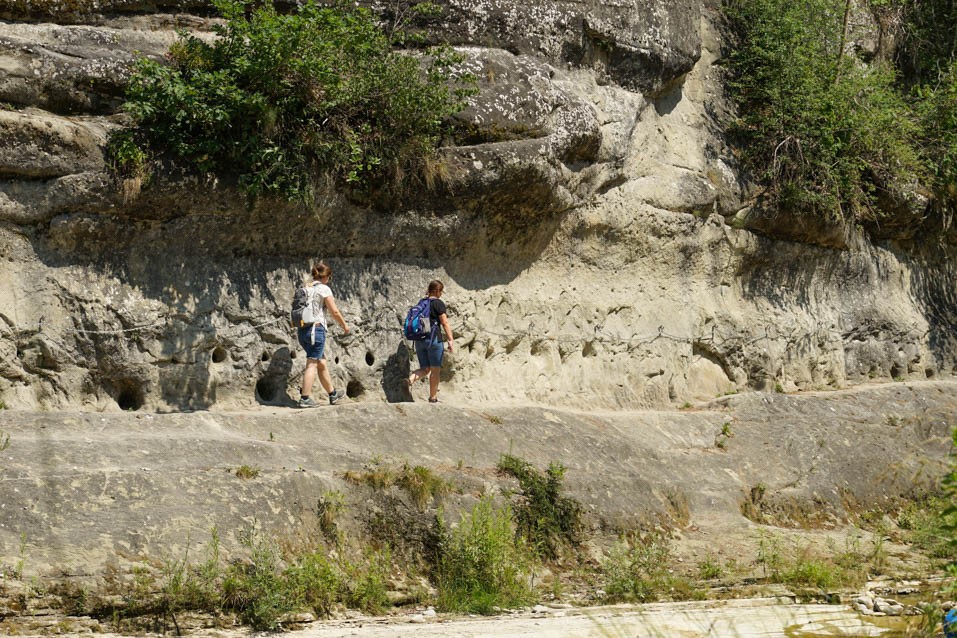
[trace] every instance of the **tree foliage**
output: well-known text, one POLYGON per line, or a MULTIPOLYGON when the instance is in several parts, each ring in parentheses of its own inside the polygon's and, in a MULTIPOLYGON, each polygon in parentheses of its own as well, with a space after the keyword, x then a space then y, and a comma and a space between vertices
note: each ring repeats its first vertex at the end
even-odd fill
POLYGON ((920 85, 915 89, 922 126, 922 150, 927 163, 931 166, 935 181, 935 191, 938 195, 938 209, 951 220, 957 210, 957 59, 936 83, 920 85))
POLYGON ((447 117, 460 109, 473 84, 466 77, 456 78, 451 70, 458 58, 448 47, 413 56, 397 52, 368 10, 344 5, 322 9, 310 1, 291 14, 281 14, 269 3, 251 5, 241 0, 213 0, 225 19, 211 43, 184 32, 168 52, 166 64, 140 58, 128 87, 125 109, 133 116, 137 141, 155 153, 170 153, 198 171, 234 170, 248 194, 278 194, 291 199, 308 197, 319 175, 360 190, 397 184, 417 174, 439 142, 447 117))
POLYGON ((846 219, 875 218, 876 189, 887 188, 895 177, 914 178, 922 171, 914 150, 915 123, 894 84, 894 70, 881 66, 865 67, 844 54, 844 0, 809 0, 797 4, 783 0, 743 0, 732 7, 732 13, 741 31, 741 44, 732 57, 735 75, 733 86, 743 114, 737 130, 745 144, 747 162, 770 183, 772 197, 782 206, 824 215, 838 215, 846 219))
MULTIPOLYGON (((917 77, 917 89, 912 91, 892 62, 873 60, 865 62, 852 53, 848 41, 849 0, 808 0, 798 3, 781 0, 734 0, 727 8, 739 39, 731 58, 733 92, 742 113, 735 129, 747 165, 767 184, 770 203, 798 212, 853 221, 880 219, 889 212, 881 209, 882 195, 906 191, 935 192, 938 209, 954 202, 952 166, 957 149, 955 142, 953 75, 936 77, 933 86, 917 77)), ((885 10, 890 3, 903 18, 901 26, 916 35, 918 23, 926 30, 931 19, 920 11, 943 11, 936 5, 953 4, 953 0, 870 0, 870 8, 885 10)), ((926 67, 951 68, 954 46, 932 48, 942 57, 926 67)), ((914 35, 908 42, 920 44, 918 53, 932 50, 928 42, 914 35)), ((912 59, 905 52, 897 60, 912 59)))

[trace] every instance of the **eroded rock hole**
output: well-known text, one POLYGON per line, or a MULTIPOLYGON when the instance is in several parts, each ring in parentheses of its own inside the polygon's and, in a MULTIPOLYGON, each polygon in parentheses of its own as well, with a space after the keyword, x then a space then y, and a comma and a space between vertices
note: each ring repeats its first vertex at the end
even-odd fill
POLYGON ((347 397, 352 398, 357 398, 361 396, 365 393, 365 388, 362 383, 356 380, 350 380, 347 384, 346 389, 346 393, 347 397))
POLYGON ((367 351, 367 352, 365 356, 365 361, 368 366, 373 366, 375 362, 375 358, 372 352, 367 351))
POLYGON ((256 399, 263 402, 272 402, 282 395, 284 389, 283 385, 277 377, 269 376, 258 379, 255 387, 256 399))
POLYGON ((522 341, 522 337, 521 336, 513 338, 506 346, 505 349, 506 354, 510 354, 520 345, 522 341))
POLYGON ((224 362, 227 358, 227 353, 225 349, 221 346, 217 346, 212 353, 212 359, 213 363, 220 363, 224 362))
POLYGON ((145 401, 144 393, 140 383, 131 379, 126 379, 113 382, 114 393, 112 393, 120 409, 125 411, 132 410, 137 410, 141 408, 145 401))
MULTIPOLYGON (((270 357, 269 353, 265 351, 261 354, 261 358, 260 356, 262 362, 266 362, 269 361, 270 357)), ((295 355, 290 355, 293 356, 295 355)))

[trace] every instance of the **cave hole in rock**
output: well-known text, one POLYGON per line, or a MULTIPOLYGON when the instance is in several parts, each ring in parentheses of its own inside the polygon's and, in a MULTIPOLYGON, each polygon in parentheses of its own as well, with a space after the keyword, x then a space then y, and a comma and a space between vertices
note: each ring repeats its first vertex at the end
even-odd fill
POLYGON ((925 377, 929 379, 934 377, 936 373, 936 371, 932 368, 926 368, 925 371, 925 377))
POLYGON ((900 366, 895 364, 891 367, 890 374, 891 378, 894 379, 901 377, 902 370, 900 366))
POLYGON ((368 366, 373 366, 375 362, 375 358, 372 352, 368 350, 365 356, 365 361, 368 366))
POLYGON ((355 399, 361 396, 365 393, 365 388, 363 384, 359 381, 355 380, 350 380, 347 384, 346 389, 346 393, 347 397, 355 399))
POLYGON ((282 396, 284 389, 284 385, 279 377, 273 376, 264 376, 258 380, 255 387, 256 399, 265 402, 271 402, 282 396))
POLYGON ((141 409, 145 401, 145 396, 141 383, 133 379, 121 379, 112 381, 113 390, 110 394, 114 397, 120 409, 126 411, 141 409))
POLYGON ((212 363, 220 363, 224 362, 227 358, 228 354, 225 348, 221 346, 217 346, 212 353, 212 363))
POLYGON ((506 344, 505 349, 506 354, 510 354, 522 343, 523 337, 520 336, 513 338, 510 342, 506 344))
MULTIPOLYGON (((270 360, 270 356, 268 352, 264 351, 261 355, 260 359, 261 359, 262 362, 266 362, 270 360)), ((290 355, 293 356, 295 355, 290 355)))

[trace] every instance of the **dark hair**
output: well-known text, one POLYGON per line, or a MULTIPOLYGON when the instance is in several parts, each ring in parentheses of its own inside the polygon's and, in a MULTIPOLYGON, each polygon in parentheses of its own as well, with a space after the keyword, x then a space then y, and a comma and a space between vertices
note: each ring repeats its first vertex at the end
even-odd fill
POLYGON ((441 281, 437 280, 431 280, 428 285, 428 295, 431 296, 444 290, 444 285, 441 281))
POLYGON ((331 276, 333 270, 329 266, 322 261, 317 261, 313 266, 311 271, 313 279, 318 280, 322 278, 327 276, 331 276))

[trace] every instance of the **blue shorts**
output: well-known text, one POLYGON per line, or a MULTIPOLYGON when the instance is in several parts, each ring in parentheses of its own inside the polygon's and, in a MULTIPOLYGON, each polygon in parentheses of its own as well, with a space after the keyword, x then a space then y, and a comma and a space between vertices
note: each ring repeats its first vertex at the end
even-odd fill
POLYGON ((419 362, 420 368, 441 367, 444 353, 444 343, 440 341, 423 340, 415 343, 416 354, 419 362))
POLYGON ((314 326, 298 327, 298 341, 305 351, 307 359, 321 360, 324 359, 324 348, 326 340, 326 332, 324 327, 320 324, 315 324, 314 326))

